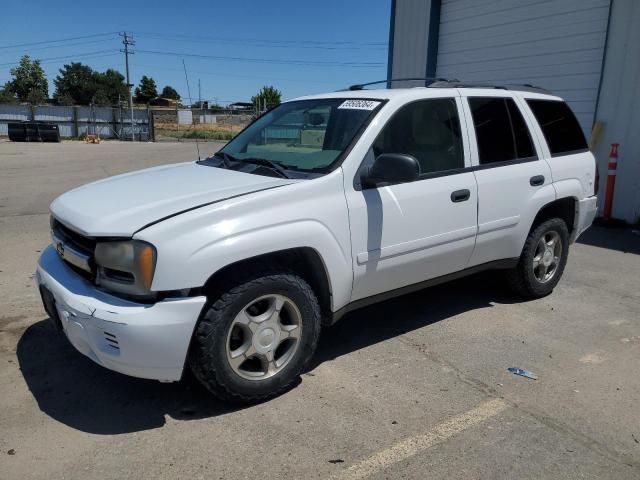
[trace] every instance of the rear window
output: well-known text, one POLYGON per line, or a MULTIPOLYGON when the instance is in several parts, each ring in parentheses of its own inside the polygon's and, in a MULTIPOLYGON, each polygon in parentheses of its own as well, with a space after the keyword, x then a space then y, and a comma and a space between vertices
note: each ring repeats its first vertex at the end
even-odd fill
POLYGON ((561 101, 541 100, 528 99, 527 102, 540 126, 550 150, 552 156, 558 156, 585 151, 588 149, 585 137, 581 127, 572 111, 566 103, 561 101))
POLYGON ((513 100, 509 98, 497 97, 470 97, 469 99, 476 135, 479 153, 480 165, 529 159, 535 159, 536 156, 531 138, 523 116, 513 100))

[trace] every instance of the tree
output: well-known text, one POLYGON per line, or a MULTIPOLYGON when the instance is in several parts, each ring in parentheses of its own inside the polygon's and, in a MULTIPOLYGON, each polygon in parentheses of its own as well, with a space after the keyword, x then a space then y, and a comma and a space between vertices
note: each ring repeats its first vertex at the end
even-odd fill
POLYGON ((40 60, 31 60, 28 55, 23 55, 18 66, 9 71, 14 78, 7 83, 4 88, 5 92, 16 96, 20 102, 43 103, 48 99, 48 85, 46 76, 40 64, 40 60))
POLYGON ((64 65, 59 74, 54 80, 55 89, 54 96, 56 103, 63 104, 69 104, 88 105, 92 103, 97 90, 97 86, 95 81, 94 72, 89 66, 76 62, 64 65))
POLYGON ((160 97, 174 100, 179 101, 181 98, 177 91, 172 87, 168 85, 163 88, 163 89, 160 95, 160 97))
POLYGON ((264 86, 259 93, 251 98, 252 103, 257 110, 262 110, 265 105, 265 99, 266 101, 266 108, 269 109, 279 105, 281 102, 281 92, 272 86, 264 86))
POLYGON ((147 104, 151 99, 158 97, 157 89, 155 81, 150 77, 143 75, 140 81, 139 85, 135 90, 135 102, 147 104))
POLYGON ((114 69, 107 69, 104 73, 96 72, 95 73, 96 82, 98 86, 98 90, 107 103, 100 103, 97 95, 95 102, 96 104, 115 105, 120 101, 127 98, 128 94, 128 90, 125 83, 125 77, 118 71, 114 69))
POLYGON ((16 97, 14 93, 8 89, 6 85, 4 87, 0 87, 0 103, 15 103, 16 101, 16 97))
POLYGON ((74 62, 63 67, 54 81, 56 88, 54 95, 56 102, 61 105, 87 105, 91 104, 102 105, 116 105, 121 98, 126 98, 128 92, 124 80, 124 76, 116 70, 109 69, 102 73, 94 70, 89 66, 74 62))

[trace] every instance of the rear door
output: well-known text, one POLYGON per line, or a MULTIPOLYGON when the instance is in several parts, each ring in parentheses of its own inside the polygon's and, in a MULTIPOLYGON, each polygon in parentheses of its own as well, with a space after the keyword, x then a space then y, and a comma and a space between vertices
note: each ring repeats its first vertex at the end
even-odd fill
POLYGON ((520 99, 503 92, 484 89, 461 89, 470 138, 474 174, 478 185, 478 232, 475 249, 468 266, 474 266, 497 260, 519 257, 521 250, 534 218, 541 207, 555 199, 555 195, 549 165, 544 159, 539 145, 531 132, 532 123, 522 113, 520 99))

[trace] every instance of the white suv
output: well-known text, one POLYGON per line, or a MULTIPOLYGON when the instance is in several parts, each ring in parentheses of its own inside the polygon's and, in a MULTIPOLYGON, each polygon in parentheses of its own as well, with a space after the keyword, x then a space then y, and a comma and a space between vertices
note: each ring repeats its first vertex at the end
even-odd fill
POLYGON ((360 88, 297 99, 283 104, 261 116, 210 159, 158 167, 105 179, 63 194, 51 204, 53 244, 43 252, 36 272, 46 310, 76 349, 107 368, 133 376, 168 381, 180 380, 186 364, 209 390, 225 400, 256 402, 281 393, 293 384, 314 353, 322 325, 331 324, 352 309, 484 269, 504 269, 516 291, 527 298, 550 294, 563 274, 570 244, 590 225, 596 213, 596 166, 576 118, 562 99, 529 87, 489 88, 438 81, 427 88, 367 90, 360 88))

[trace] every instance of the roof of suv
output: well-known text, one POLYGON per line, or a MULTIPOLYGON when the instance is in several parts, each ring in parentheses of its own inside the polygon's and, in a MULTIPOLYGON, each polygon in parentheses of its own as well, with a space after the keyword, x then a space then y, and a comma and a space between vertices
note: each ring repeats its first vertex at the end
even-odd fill
POLYGON ((418 91, 435 93, 436 91, 441 93, 432 96, 439 96, 443 93, 455 94, 460 89, 484 90, 504 93, 505 96, 513 96, 509 93, 518 92, 527 97, 561 100, 561 98, 542 88, 529 85, 498 85, 465 83, 457 80, 410 78, 402 78, 353 85, 346 89, 335 92, 300 97, 294 100, 325 98, 360 98, 388 100, 405 96, 415 97, 418 91), (426 85, 404 88, 388 88, 366 89, 369 85, 383 84, 387 85, 396 81, 424 81, 426 85))
POLYGON ((512 90, 504 90, 491 87, 473 87, 469 86, 461 87, 440 87, 436 88, 428 87, 381 89, 346 90, 299 97, 291 100, 305 100, 327 98, 352 98, 356 99, 361 98, 371 99, 390 100, 403 97, 414 97, 416 93, 421 91, 425 93, 424 97, 435 96, 439 96, 449 93, 457 96, 459 88, 478 90, 486 90, 503 93, 506 96, 512 96, 516 92, 523 93, 525 97, 536 98, 543 98, 553 100, 561 100, 561 98, 549 93, 541 93, 529 91, 512 90))

